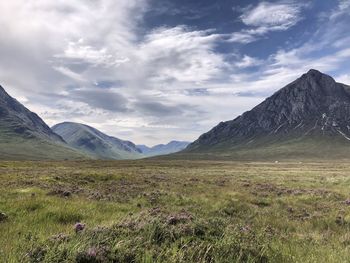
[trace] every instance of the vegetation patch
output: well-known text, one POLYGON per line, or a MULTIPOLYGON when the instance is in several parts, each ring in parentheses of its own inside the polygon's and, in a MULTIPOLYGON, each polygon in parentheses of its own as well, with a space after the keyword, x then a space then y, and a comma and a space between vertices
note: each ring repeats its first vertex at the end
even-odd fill
POLYGON ((221 220, 217 218, 195 219, 184 211, 174 214, 158 213, 154 214, 152 210, 128 218, 110 227, 102 227, 88 228, 82 232, 72 233, 68 236, 62 235, 52 237, 41 244, 34 243, 28 253, 29 261, 34 262, 58 262, 58 260, 72 262, 269 262, 268 250, 271 238, 264 231, 260 232, 237 225, 232 225, 229 220, 221 220))
POLYGON ((349 183, 350 165, 343 163, 340 168, 338 163, 282 163, 250 163, 219 161, 166 161, 153 159, 134 161, 34 162, 0 162, 0 259, 6 262, 183 262, 347 262, 350 255, 350 226, 349 183))

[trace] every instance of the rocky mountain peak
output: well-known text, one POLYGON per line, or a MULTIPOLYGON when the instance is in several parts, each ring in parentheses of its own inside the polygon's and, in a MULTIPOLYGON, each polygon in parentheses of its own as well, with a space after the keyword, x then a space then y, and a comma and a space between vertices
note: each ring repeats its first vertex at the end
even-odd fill
POLYGON ((343 84, 338 83, 331 77, 316 70, 312 69, 296 80, 278 91, 256 107, 231 121, 223 122, 207 133, 202 135, 197 141, 192 144, 189 148, 212 145, 229 141, 233 144, 245 143, 260 138, 268 138, 299 137, 315 135, 338 135, 350 141, 350 94, 349 87, 343 84))
POLYGON ((313 69, 312 69, 307 72, 307 73, 303 75, 296 81, 299 87, 299 88, 303 88, 307 89, 311 92, 317 92, 324 96, 333 96, 335 91, 336 92, 336 96, 341 91, 335 80, 330 76, 313 69))
POLYGON ((311 69, 306 73, 304 75, 315 78, 318 78, 326 76, 327 77, 331 77, 315 69, 311 69))

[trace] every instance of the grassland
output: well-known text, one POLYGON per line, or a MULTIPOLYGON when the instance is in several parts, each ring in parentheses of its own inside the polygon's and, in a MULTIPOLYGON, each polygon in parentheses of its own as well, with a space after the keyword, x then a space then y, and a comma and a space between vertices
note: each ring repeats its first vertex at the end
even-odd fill
POLYGON ((33 137, 35 136, 29 137, 23 136, 3 127, 5 125, 0 121, 0 159, 3 160, 60 160, 70 159, 71 160, 78 160, 87 159, 88 155, 78 151, 62 143, 57 143, 44 139, 33 137))
POLYGON ((298 162, 270 163, 215 161, 149 160, 132 161, 27 162, 0 162, 0 211, 7 216, 0 216, 0 262, 349 262, 350 252, 350 163, 342 162, 302 163, 298 162), (85 230, 76 232, 73 227, 78 222, 86 224, 85 230))
MULTIPOLYGON (((349 140, 341 136, 337 136, 328 134, 314 134, 311 136, 296 134, 287 135, 278 135, 257 137, 253 139, 240 140, 238 139, 226 140, 214 145, 201 145, 197 148, 192 146, 184 151, 168 157, 169 159, 178 158, 198 159, 217 160, 231 160, 252 161, 256 160, 265 161, 286 160, 287 161, 293 160, 298 162, 306 159, 316 161, 325 160, 327 161, 343 159, 350 154, 349 140)), ((166 158, 166 156, 161 158, 166 158)))

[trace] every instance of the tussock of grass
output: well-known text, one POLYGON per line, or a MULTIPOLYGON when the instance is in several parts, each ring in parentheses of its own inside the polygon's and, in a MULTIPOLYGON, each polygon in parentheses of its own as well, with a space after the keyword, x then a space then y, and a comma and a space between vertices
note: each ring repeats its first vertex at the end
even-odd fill
POLYGON ((78 162, 0 162, 0 213, 5 214, 0 221, 0 262, 347 262, 350 255, 350 205, 348 191, 350 184, 350 165, 346 163, 259 163, 192 161, 168 161, 145 160, 116 162, 100 161, 78 162), (73 226, 78 222, 86 223, 86 229, 77 233, 73 226))
POLYGON ((266 231, 261 233, 231 224, 230 220, 224 220, 216 218, 209 218, 205 220, 188 220, 172 226, 161 216, 151 216, 143 214, 137 218, 131 218, 110 227, 90 229, 84 232, 55 238, 39 244, 35 241, 33 245, 29 246, 29 260, 33 262, 57 262, 61 261, 78 262, 268 262, 269 238, 266 231))

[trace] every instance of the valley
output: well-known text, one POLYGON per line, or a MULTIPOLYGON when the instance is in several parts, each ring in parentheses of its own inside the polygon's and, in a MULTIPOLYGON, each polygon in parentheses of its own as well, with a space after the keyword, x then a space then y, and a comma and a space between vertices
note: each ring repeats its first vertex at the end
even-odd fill
POLYGON ((0 262, 75 262, 79 263, 100 262, 204 262, 347 262, 350 254, 350 195, 349 132, 350 92, 349 86, 338 83, 331 77, 316 70, 310 70, 298 79, 284 87, 260 104, 233 120, 222 122, 193 142, 175 141, 150 147, 114 137, 85 124, 70 122, 59 123, 50 128, 38 115, 30 111, 0 88, 0 262))
POLYGON ((37 0, 0 0, 0 26, 4 33, 0 43, 0 263, 349 263, 350 257, 350 0, 303 1, 299 0, 226 0, 88 0, 59 1, 37 0))
POLYGON ((167 160, 154 159, 131 161, 96 161, 34 162, 0 161, 0 234, 0 257, 5 262, 346 262, 350 253, 349 249, 350 203, 349 199, 350 165, 344 161, 306 160, 302 162, 256 162, 181 160, 167 160), (74 228, 77 221, 86 225, 82 232, 74 228))

